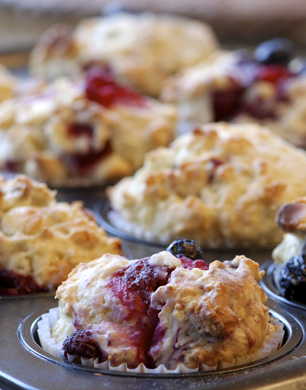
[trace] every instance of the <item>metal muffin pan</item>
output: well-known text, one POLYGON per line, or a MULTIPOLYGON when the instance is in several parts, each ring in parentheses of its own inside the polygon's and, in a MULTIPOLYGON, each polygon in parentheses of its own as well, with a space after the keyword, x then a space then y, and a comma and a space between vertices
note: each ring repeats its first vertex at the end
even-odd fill
MULTIPOLYGON (((58 387, 74 390, 88 390, 105 389, 131 390, 160 389, 164 390, 207 389, 220 390, 226 388, 243 390, 252 389, 265 390, 299 389, 306 388, 306 339, 304 330, 306 326, 306 319, 303 312, 299 308, 291 307, 273 299, 269 299, 268 306, 283 319, 286 327, 286 338, 284 346, 269 358, 233 369, 225 370, 216 372, 178 375, 152 375, 138 374, 138 378, 128 373, 103 372, 70 363, 66 363, 49 355, 40 348, 35 337, 36 321, 40 315, 56 305, 53 294, 36 294, 31 296, 1 297, 0 302, 0 354, 2 358, 0 364, 0 389, 9 390, 17 388, 31 390, 37 389, 46 390, 53 390, 58 387)), ((97 210, 98 204, 100 208, 105 204, 106 200, 103 189, 91 189, 59 189, 58 194, 58 201, 70 201, 82 199, 86 207, 93 210, 99 220, 97 210)), ((271 250, 241 249, 243 250, 205 250, 207 261, 231 259, 237 254, 243 254, 262 264, 271 258, 271 250)), ((158 244, 132 240, 121 237, 125 254, 129 258, 138 258, 148 256, 166 248, 158 244)), ((111 235, 115 233, 106 229, 111 235)))
POLYGON ((3 382, 7 388, 52 390, 60 388, 79 390, 114 389, 118 390, 173 389, 179 390, 192 389, 213 389, 218 390, 226 388, 230 390, 262 389, 277 390, 292 388, 292 390, 306 387, 306 374, 305 370, 306 360, 306 342, 304 329, 306 325, 306 319, 302 312, 293 309, 290 315, 277 301, 269 299, 268 304, 273 314, 284 322, 286 330, 286 338, 283 347, 269 358, 237 368, 214 372, 189 374, 155 375, 136 374, 99 371, 70 363, 66 363, 46 353, 39 347, 36 337, 36 323, 40 315, 57 305, 52 297, 42 297, 37 299, 7 300, 0 301, 0 313, 6 313, 0 316, 0 354, 1 358, 0 369, 0 389, 3 382))
MULTIPOLYGON (((137 258, 148 256, 166 249, 168 245, 144 240, 135 237, 115 227, 108 218, 108 213, 110 209, 110 203, 105 197, 94 204, 93 209, 97 222, 111 235, 121 238, 125 244, 129 247, 133 255, 137 258)), ((270 259, 273 248, 229 248, 221 249, 203 248, 205 259, 208 263, 217 259, 221 261, 233 259, 236 255, 244 255, 261 264, 270 259)))
POLYGON ((277 265, 274 264, 272 260, 271 260, 267 262, 260 268, 264 270, 265 270, 265 274, 262 279, 261 284, 267 295, 269 295, 275 299, 280 301, 281 302, 294 307, 305 311, 306 309, 306 305, 302 303, 300 303, 296 301, 291 301, 280 295, 274 281, 274 272, 277 266, 277 265))
MULTIPOLYGON (((79 370, 86 371, 93 373, 101 373, 109 375, 144 377, 153 377, 157 374, 132 373, 128 372, 119 372, 107 370, 86 367, 79 364, 74 364, 52 356, 41 348, 37 331, 38 329, 37 323, 41 319, 41 315, 45 313, 45 310, 40 313, 34 313, 26 318, 20 325, 18 331, 18 337, 23 347, 33 354, 46 359, 49 362, 66 366, 79 370)), ((280 314, 274 311, 270 310, 270 315, 274 318, 279 320, 284 324, 285 334, 282 346, 278 351, 265 358, 240 366, 219 370, 218 373, 222 373, 236 371, 257 366, 264 363, 268 363, 285 355, 289 352, 296 348, 302 339, 303 333, 301 328, 297 321, 296 321, 286 313, 280 314)), ((158 374, 158 376, 167 378, 172 377, 180 377, 206 375, 210 375, 215 373, 215 371, 211 371, 209 372, 204 372, 188 374, 184 374, 180 373, 176 374, 158 374)))

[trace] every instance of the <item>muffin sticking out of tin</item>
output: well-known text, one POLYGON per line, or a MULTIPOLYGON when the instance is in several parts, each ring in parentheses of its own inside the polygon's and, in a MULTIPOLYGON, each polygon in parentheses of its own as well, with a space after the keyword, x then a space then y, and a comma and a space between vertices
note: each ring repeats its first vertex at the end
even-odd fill
POLYGON ((109 219, 119 229, 144 240, 168 244, 175 238, 186 238, 195 240, 203 247, 209 248, 244 247, 261 247, 274 246, 282 240, 282 231, 275 223, 275 217, 281 205, 298 197, 306 195, 306 152, 297 149, 266 129, 254 124, 235 124, 218 123, 205 125, 176 139, 169 148, 160 148, 147 155, 144 166, 133 177, 125 178, 109 190, 110 201, 112 209, 109 213, 109 219))
POLYGON ((55 199, 56 192, 49 189, 45 185, 31 180, 25 176, 20 175, 6 181, 1 178, 0 185, 0 295, 17 295, 41 292, 52 292, 65 280, 72 269, 81 262, 85 263, 94 259, 105 253, 121 254, 121 241, 116 238, 107 237, 104 230, 98 226, 90 212, 83 208, 82 202, 64 203, 58 203, 55 199))
POLYGON ((80 264, 70 274, 68 279, 57 289, 60 311, 60 317, 52 329, 52 336, 56 344, 62 343, 66 358, 79 362, 89 359, 96 360, 97 366, 106 363, 116 367, 125 363, 129 369, 136 369, 141 364, 148 368, 155 368, 162 365, 171 370, 182 364, 189 369, 200 369, 200 366, 216 367, 221 362, 231 362, 237 359, 246 359, 249 354, 257 354, 276 329, 269 321, 269 310, 266 304, 267 298, 262 289, 258 284, 263 274, 257 263, 242 256, 236 256, 233 260, 222 263, 216 260, 209 265, 199 258, 204 253, 190 240, 173 243, 168 249, 143 259, 129 261, 122 256, 108 254, 87 264, 80 264), (192 253, 195 261, 187 257, 192 253))

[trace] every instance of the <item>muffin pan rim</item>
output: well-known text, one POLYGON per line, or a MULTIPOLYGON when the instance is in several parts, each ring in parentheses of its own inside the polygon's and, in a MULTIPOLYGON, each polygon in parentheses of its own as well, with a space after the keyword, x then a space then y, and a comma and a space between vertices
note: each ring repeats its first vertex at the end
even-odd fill
POLYGON ((64 367, 95 374, 100 373, 104 375, 139 378, 152 378, 156 377, 163 378, 176 378, 189 377, 206 376, 218 374, 235 372, 244 370, 259 366, 273 361, 288 354, 301 343, 303 336, 303 331, 301 326, 298 321, 287 312, 279 313, 273 309, 269 309, 271 315, 282 322, 285 328, 285 340, 284 344, 279 350, 264 358, 239 366, 213 371, 207 371, 195 373, 159 374, 142 373, 122 372, 107 370, 92 368, 62 360, 53 356, 41 348, 38 343, 37 327, 37 323, 41 318, 42 314, 46 313, 45 308, 28 316, 21 322, 18 328, 18 339, 22 346, 30 353, 51 363, 64 367))

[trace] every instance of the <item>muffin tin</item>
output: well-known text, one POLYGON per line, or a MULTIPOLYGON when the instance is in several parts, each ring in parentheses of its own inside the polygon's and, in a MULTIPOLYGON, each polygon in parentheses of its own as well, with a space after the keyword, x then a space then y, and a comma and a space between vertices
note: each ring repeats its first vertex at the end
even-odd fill
MULTIPOLYGON (((93 390, 98 386, 101 390, 112 388, 120 390, 142 390, 147 388, 170 389, 221 389, 227 387, 231 389, 261 389, 266 387, 270 389, 280 389, 290 385, 294 389, 306 382, 306 374, 304 369, 306 362, 306 342, 304 328, 306 328, 306 318, 302 307, 290 306, 276 295, 267 301, 272 313, 284 323, 286 331, 285 338, 282 348, 267 358, 239 367, 221 370, 217 372, 210 372, 187 374, 171 374, 163 375, 122 373, 113 371, 102 371, 63 361, 54 357, 43 351, 39 344, 37 336, 37 322, 41 315, 57 305, 52 294, 37 294, 32 296, 14 297, 0 297, 0 313, 5 313, 0 319, 1 332, 0 337, 0 355, 7 358, 2 359, 0 366, 0 388, 7 389, 17 386, 23 389, 35 389, 51 390, 60 383, 62 387, 74 389, 84 389, 93 390)), ((93 209, 98 219, 110 233, 118 233, 105 226, 106 219, 104 211, 107 210, 107 203, 104 197, 104 189, 59 190, 58 199, 68 201, 82 199, 86 207, 93 209)), ((204 252, 208 261, 216 259, 231 259, 237 254, 243 253, 260 262, 267 271, 267 279, 270 274, 271 263, 266 262, 272 252, 268 249, 260 251, 250 250, 237 250, 209 250, 204 252)), ((155 252, 165 249, 161 244, 142 242, 138 240, 130 241, 120 233, 123 240, 123 247, 126 255, 131 258, 148 256, 155 252)), ((264 277, 264 285, 266 289, 266 278, 264 277)))
POLYGON ((51 390, 55 387, 60 386, 69 389, 84 389, 93 390, 97 387, 102 390, 112 388, 120 390, 142 390, 147 388, 170 389, 219 389, 227 387, 231 389, 261 389, 265 388, 274 389, 282 389, 281 384, 292 383, 293 389, 306 382, 305 364, 306 346, 305 334, 306 320, 303 310, 291 308, 273 299, 267 301, 272 314, 284 323, 286 332, 282 348, 267 358, 240 367, 211 372, 187 374, 171 374, 163 375, 120 373, 93 369, 60 360, 43 351, 39 344, 37 337, 37 322, 41 315, 57 304, 52 296, 29 296, 14 300, 3 297, 0 301, 0 312, 6 315, 0 317, 1 332, 0 337, 0 353, 2 357, 0 367, 0 388, 6 388, 1 385, 11 386, 15 385, 23 389, 34 389, 51 390))
MULTIPOLYGON (((289 388, 293 390, 306 388, 306 318, 305 313, 306 305, 289 301, 279 296, 273 281, 274 264, 270 261, 272 248, 252 249, 230 249, 226 250, 208 249, 204 251, 207 263, 216 259, 221 261, 231 259, 238 254, 243 254, 258 262, 266 272, 262 281, 262 286, 269 297, 268 304, 272 314, 284 323, 286 332, 282 348, 267 358, 238 367, 218 371, 188 374, 171 374, 163 375, 122 373, 113 371, 105 371, 93 369, 60 360, 43 351, 39 344, 37 336, 37 322, 41 315, 57 305, 53 294, 45 293, 14 297, 0 296, 0 390, 27 389, 54 390, 54 388, 62 388, 74 390, 107 390, 112 389, 121 390, 170 389, 183 390, 187 389, 238 390, 284 390, 289 388)), ((119 236, 123 242, 123 252, 127 258, 142 258, 165 249, 166 246, 158 243, 148 242, 134 238, 112 226, 107 216, 109 205, 105 197, 105 188, 70 188, 58 190, 57 200, 70 202, 81 199, 86 207, 94 211, 98 221, 109 234, 119 236)))

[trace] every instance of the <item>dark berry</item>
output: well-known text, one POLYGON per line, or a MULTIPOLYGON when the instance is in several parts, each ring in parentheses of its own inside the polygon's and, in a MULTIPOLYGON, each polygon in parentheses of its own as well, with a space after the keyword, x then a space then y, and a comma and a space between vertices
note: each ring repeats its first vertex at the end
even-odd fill
POLYGON ((67 354, 72 355, 77 355, 79 359, 78 358, 75 362, 79 363, 81 358, 89 359, 94 357, 94 359, 99 358, 99 362, 106 360, 106 358, 103 359, 103 355, 98 343, 93 339, 91 331, 87 330, 88 331, 75 331, 64 340, 63 347, 67 358, 67 354))
POLYGON ((204 254, 200 246, 197 246, 193 240, 183 239, 181 240, 176 240, 171 243, 168 247, 167 250, 175 256, 178 257, 179 255, 183 255, 192 260, 204 259, 204 254))
POLYGON ((35 293, 47 292, 49 291, 47 288, 39 286, 31 275, 23 275, 13 271, 8 270, 0 266, 0 295, 13 295, 11 296, 20 295, 35 293))
POLYGON ((257 62, 265 64, 287 64, 290 60, 292 56, 294 51, 294 47, 293 43, 289 40, 284 38, 275 38, 270 40, 263 42, 256 47, 254 54, 254 56, 257 62))
POLYGON ((293 256, 283 267, 280 273, 279 286, 281 295, 290 300, 301 302, 306 304, 306 254, 298 254, 300 255, 293 256))

